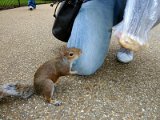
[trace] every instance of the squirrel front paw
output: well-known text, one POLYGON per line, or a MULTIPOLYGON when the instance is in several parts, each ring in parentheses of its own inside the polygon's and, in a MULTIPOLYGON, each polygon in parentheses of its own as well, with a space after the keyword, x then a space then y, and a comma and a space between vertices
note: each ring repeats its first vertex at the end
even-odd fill
POLYGON ((70 74, 78 74, 78 71, 70 71, 70 74))

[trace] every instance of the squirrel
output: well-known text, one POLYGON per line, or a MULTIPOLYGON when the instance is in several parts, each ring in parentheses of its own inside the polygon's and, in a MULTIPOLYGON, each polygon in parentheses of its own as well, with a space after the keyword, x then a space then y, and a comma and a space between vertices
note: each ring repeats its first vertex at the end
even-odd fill
POLYGON ((47 103, 51 103, 52 101, 53 94, 55 90, 55 86, 58 81, 58 78, 62 76, 73 74, 77 74, 77 71, 73 71, 71 70, 73 62, 79 58, 81 54, 82 53, 80 49, 72 47, 73 48, 62 47, 60 51, 60 53, 57 57, 46 62, 39 67, 35 73, 33 83, 33 85, 23 85, 19 83, 8 83, 0 86, 0 99, 5 97, 8 96, 15 96, 23 98, 28 98, 34 94, 35 93, 39 95, 42 95, 47 103))

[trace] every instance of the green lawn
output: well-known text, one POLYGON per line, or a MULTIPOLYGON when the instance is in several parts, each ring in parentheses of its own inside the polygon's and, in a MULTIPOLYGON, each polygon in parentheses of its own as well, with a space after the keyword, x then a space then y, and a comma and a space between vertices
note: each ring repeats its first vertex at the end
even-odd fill
MULTIPOLYGON (((3 6, 4 8, 7 7, 14 7, 19 6, 19 4, 18 0, 0 0, 0 5, 1 9, 3 6)), ((37 5, 38 4, 46 3, 50 3, 54 0, 36 0, 37 5)), ((20 2, 20 6, 24 6, 28 4, 28 0, 19 0, 20 2)))

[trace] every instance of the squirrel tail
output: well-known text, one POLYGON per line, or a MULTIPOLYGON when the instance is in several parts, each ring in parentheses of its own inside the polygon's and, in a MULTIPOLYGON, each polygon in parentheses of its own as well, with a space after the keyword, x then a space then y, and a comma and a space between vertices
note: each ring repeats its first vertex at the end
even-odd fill
POLYGON ((33 85, 23 85, 18 83, 12 84, 14 83, 6 83, 8 84, 4 84, 0 86, 0 99, 8 96, 14 96, 22 98, 27 98, 31 97, 34 93, 34 89, 33 85))

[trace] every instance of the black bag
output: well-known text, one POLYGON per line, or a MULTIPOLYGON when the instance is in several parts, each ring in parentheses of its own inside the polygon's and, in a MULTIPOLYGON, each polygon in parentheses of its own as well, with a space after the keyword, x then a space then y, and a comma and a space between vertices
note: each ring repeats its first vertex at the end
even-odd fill
POLYGON ((68 40, 70 36, 72 28, 75 18, 76 17, 83 2, 83 0, 77 0, 77 3, 76 0, 62 0, 64 1, 59 2, 56 7, 54 14, 55 19, 52 30, 53 35, 58 39, 65 42, 68 42, 68 40), (57 13, 57 8, 59 8, 59 10, 57 13))

